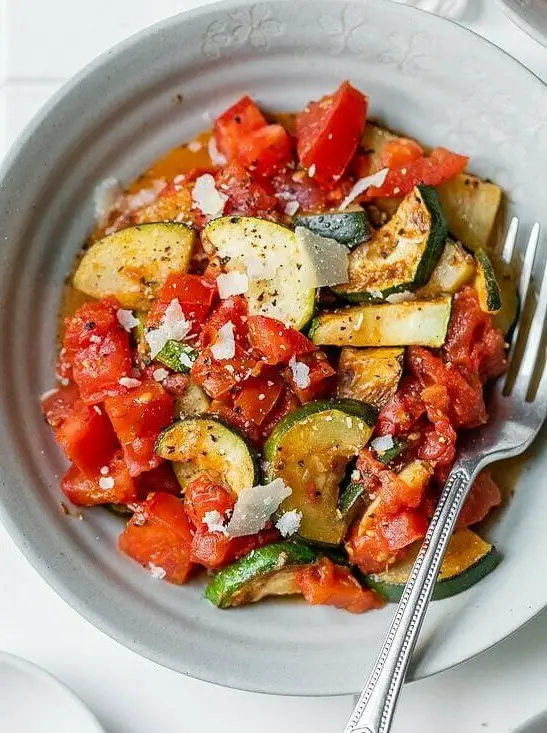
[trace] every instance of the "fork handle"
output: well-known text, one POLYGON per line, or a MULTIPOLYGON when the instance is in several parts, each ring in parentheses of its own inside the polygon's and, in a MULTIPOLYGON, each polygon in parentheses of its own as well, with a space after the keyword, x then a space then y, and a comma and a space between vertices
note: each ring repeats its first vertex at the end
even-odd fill
POLYGON ((463 502, 478 471, 478 466, 468 466, 460 464, 454 466, 443 489, 437 507, 405 588, 390 628, 373 669, 350 719, 343 733, 385 733, 389 731, 396 704, 433 590, 447 546, 454 529, 463 502))

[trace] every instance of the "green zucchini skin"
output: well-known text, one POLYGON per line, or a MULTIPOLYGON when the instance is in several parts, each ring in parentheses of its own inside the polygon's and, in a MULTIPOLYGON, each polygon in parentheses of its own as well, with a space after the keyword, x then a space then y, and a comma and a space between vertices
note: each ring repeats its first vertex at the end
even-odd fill
POLYGON ((335 293, 350 303, 381 302, 391 295, 415 291, 427 283, 442 253, 448 234, 447 224, 435 189, 429 186, 419 185, 404 199, 392 220, 382 227, 371 240, 370 245, 366 244, 361 248, 354 249, 350 257, 350 283, 332 288, 335 293), (414 205, 416 199, 416 207, 425 208, 429 215, 430 222, 427 234, 420 234, 416 246, 421 248, 413 253, 417 261, 415 270, 396 274, 388 272, 388 268, 397 264, 399 268, 408 263, 408 256, 388 263, 386 255, 371 254, 375 243, 381 237, 387 237, 393 244, 391 252, 397 253, 398 245, 401 241, 399 231, 399 218, 403 209, 407 218, 401 220, 420 226, 420 220, 424 217, 415 213, 413 219, 408 212, 409 207, 414 205), (352 280, 352 260, 354 277, 359 277, 359 273, 365 272, 373 264, 372 274, 378 269, 386 271, 384 283, 378 276, 366 287, 351 286, 352 280))
POLYGON ((405 452, 407 445, 407 441, 400 439, 395 439, 393 447, 380 454, 377 455, 377 460, 386 465, 397 458, 405 452))
MULTIPOLYGON (((218 571, 208 585, 205 591, 205 597, 218 608, 226 608, 258 600, 268 594, 268 581, 278 573, 314 563, 318 557, 318 552, 305 544, 286 542, 277 542, 254 550, 234 563, 218 571)), ((289 592, 293 592, 293 588, 289 585, 289 592)))
MULTIPOLYGON (((435 585, 432 597, 433 600, 442 600, 460 593, 470 588, 489 574, 497 567, 501 560, 501 555, 493 545, 489 552, 472 565, 456 576, 439 581, 435 585)), ((395 603, 399 602, 405 587, 405 583, 393 583, 382 579, 382 575, 366 575, 366 584, 378 593, 388 601, 395 603)))
POLYGON ((192 363, 197 359, 197 351, 187 344, 182 343, 174 340, 169 340, 158 354, 156 355, 155 360, 161 363, 169 368, 173 371, 181 373, 189 373, 191 368, 186 362, 185 356, 192 363))
POLYGON ((293 219, 294 225, 306 227, 316 234, 325 237, 333 239, 351 249, 360 244, 369 240, 371 236, 371 229, 366 212, 361 210, 354 211, 317 213, 296 215, 293 219))
POLYGON ((292 411, 281 420, 275 427, 267 441, 270 445, 264 449, 266 460, 269 460, 274 457, 275 448, 274 444, 278 443, 285 433, 296 423, 312 415, 328 410, 337 410, 362 419, 369 427, 373 427, 376 423, 378 416, 378 411, 372 406, 366 403, 356 400, 350 399, 337 398, 331 399, 316 400, 308 403, 292 411))
POLYGON ((341 493, 338 506, 342 514, 346 518, 350 517, 353 515, 361 500, 364 492, 364 487, 363 483, 351 481, 348 485, 341 493))
POLYGON ((480 305, 483 310, 489 313, 497 313, 502 308, 502 297, 500 287, 498 283, 492 262, 484 249, 479 249, 475 251, 475 256, 477 263, 477 275, 475 283, 478 292, 480 305))
POLYGON ((160 433, 156 442, 155 451, 161 457, 174 462, 174 471, 183 491, 187 483, 200 472, 210 470, 220 473, 234 492, 238 494, 244 489, 259 484, 261 480, 260 456, 242 433, 215 416, 205 415, 184 416, 160 433))

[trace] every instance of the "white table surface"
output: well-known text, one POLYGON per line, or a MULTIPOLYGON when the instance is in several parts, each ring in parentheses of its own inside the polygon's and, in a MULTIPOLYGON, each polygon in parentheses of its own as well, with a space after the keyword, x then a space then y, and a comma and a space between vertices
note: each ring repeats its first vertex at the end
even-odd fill
MULTIPOLYGON (((68 606, 48 586, 23 557, 0 524, 0 649, 26 657, 49 670, 70 686, 93 711, 109 733, 189 733, 218 730, 227 733, 277 733, 281 729, 286 733, 336 733, 342 729, 352 704, 351 698, 282 698, 227 690, 183 677, 134 654, 95 629, 68 606)), ((136 30, 188 7, 205 4, 207 0, 75 0, 5 0, 0 3, 0 158, 31 116, 62 82, 95 56, 136 30)), ((405 687, 394 733, 470 733, 486 731, 509 733, 547 706, 547 613, 495 649, 453 670, 405 687)), ((547 81, 547 51, 510 23, 493 0, 472 0, 465 23, 512 54, 547 81)))

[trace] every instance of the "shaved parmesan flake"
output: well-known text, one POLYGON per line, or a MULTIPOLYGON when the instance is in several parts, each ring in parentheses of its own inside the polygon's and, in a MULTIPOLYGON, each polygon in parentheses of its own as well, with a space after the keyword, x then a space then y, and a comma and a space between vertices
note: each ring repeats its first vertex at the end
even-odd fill
POLYGON ((219 532, 225 535, 228 534, 225 522, 225 519, 222 514, 216 510, 212 510, 205 513, 203 517, 203 521, 207 527, 209 532, 219 532))
POLYGON ((108 222, 111 213, 123 192, 122 188, 118 180, 113 177, 108 177, 99 184, 95 189, 94 193, 95 215, 96 222, 99 227, 105 227, 108 222))
POLYGON ((53 388, 43 393, 40 397, 40 401, 44 401, 51 397, 59 391, 59 389, 57 388, 53 388))
POLYGON ((120 385, 125 387, 128 388, 135 388, 141 385, 141 381, 138 379, 136 379, 128 377, 121 377, 118 381, 120 385))
POLYGON ((211 136, 208 142, 208 153, 212 163, 219 166, 226 164, 227 161, 224 155, 219 151, 217 146, 215 137, 211 136))
POLYGON ((113 488, 115 484, 114 478, 110 476, 101 476, 98 481, 99 487, 103 490, 108 490, 113 488))
POLYGON ((230 272, 218 274, 217 283, 219 295, 222 300, 229 297, 247 292, 249 285, 249 279, 247 275, 234 270, 230 272))
POLYGON ((139 320, 134 316, 132 311, 123 309, 117 309, 116 316, 118 321, 121 327, 125 329, 128 332, 139 325, 139 320))
POLYGON ((200 151, 202 148, 202 143, 197 140, 194 140, 189 143, 188 143, 187 147, 190 152, 195 152, 193 153, 200 151))
POLYGON ((370 444, 373 449, 376 453, 383 453, 388 450, 392 449, 394 447, 394 443, 393 439, 391 435, 385 435, 387 436, 376 437, 370 444))
POLYGON ((151 562, 149 562, 148 567, 150 574, 153 578, 161 580, 165 578, 167 573, 164 568, 158 566, 151 562))
POLYGON ((413 300, 417 297, 415 293, 404 291, 406 292, 394 293, 391 294, 386 297, 386 301, 390 303, 398 303, 413 300))
POLYGON ((222 216, 225 203, 228 197, 216 189, 214 177, 210 174, 204 174, 196 179, 195 184, 192 190, 192 200, 196 207, 200 209, 210 220, 222 216))
POLYGON ((283 514, 281 516, 278 520, 275 525, 284 538, 294 534, 298 531, 303 515, 299 510, 294 509, 283 514))
POLYGON ((303 281, 307 287, 313 288, 318 287, 339 285, 348 281, 348 248, 330 238, 319 236, 305 227, 297 226, 295 230, 296 239, 303 258, 305 269, 302 276, 303 281))
POLYGON ((153 375, 154 380, 158 382, 161 382, 169 376, 169 372, 165 369, 160 367, 154 370, 153 375))
POLYGON ((284 210, 286 214, 290 216, 294 216, 300 207, 299 201, 291 200, 287 202, 284 210))
POLYGON ((109 466, 105 465, 100 468, 100 471, 101 475, 105 476, 109 474, 110 470, 109 466))
POLYGON ((295 385, 301 389, 305 389, 310 385, 309 368, 305 363, 297 361, 294 354, 289 361, 289 365, 295 385))
POLYGON ((235 350, 234 327, 232 322, 229 321, 221 327, 218 332, 217 337, 213 345, 210 347, 213 357, 218 360, 232 359, 235 355, 235 350))
POLYGON ((231 518, 227 526, 228 536, 233 537, 245 536, 255 534, 262 530, 273 513, 286 498, 291 495, 292 491, 281 478, 277 478, 266 486, 257 486, 244 489, 240 492, 231 518))
POLYGON ((175 298, 168 305, 158 328, 149 330, 145 335, 145 339, 149 346, 150 350, 150 356, 153 360, 169 340, 180 341, 187 337, 192 327, 191 322, 187 321, 181 307, 179 301, 175 298))
POLYGON ((340 210, 344 210, 359 196, 370 187, 378 187, 382 186, 389 171, 389 168, 384 168, 373 174, 360 179, 356 182, 340 206, 340 210))
POLYGON ((308 176, 311 178, 315 175, 316 171, 316 166, 317 165, 313 164, 309 167, 308 172, 308 176))

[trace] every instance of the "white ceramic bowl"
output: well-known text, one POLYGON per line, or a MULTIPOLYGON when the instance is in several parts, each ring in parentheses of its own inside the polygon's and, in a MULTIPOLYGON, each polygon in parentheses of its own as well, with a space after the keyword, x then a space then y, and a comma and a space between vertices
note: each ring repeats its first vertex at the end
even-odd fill
MULTIPOLYGON (((182 588, 156 581, 115 549, 120 522, 103 509, 85 511, 85 522, 60 514, 58 481, 65 465, 39 410, 38 395, 52 384, 56 322, 64 277, 93 222, 93 187, 111 174, 127 182, 168 148, 191 137, 244 92, 251 93, 266 108, 294 111, 347 78, 371 96, 372 114, 428 143, 442 144, 471 155, 471 169, 500 183, 510 194, 510 210, 520 215, 524 231, 545 212, 543 182, 547 165, 547 91, 539 81, 508 56, 475 35, 440 18, 384 0, 338 2, 334 0, 278 0, 260 3, 242 1, 207 7, 163 22, 108 52, 62 89, 25 131, 5 163, 0 178, 1 255, 0 264, 0 419, 1 423, 0 502, 3 520, 24 553, 65 599, 94 624, 134 650, 183 673, 233 687, 284 694, 339 694, 357 691, 387 629, 394 607, 360 617, 293 601, 264 603, 234 611, 218 611, 203 599, 199 581, 182 588)), ((430 675, 469 658, 507 636, 546 606, 547 592, 535 562, 547 554, 545 457, 539 454, 526 466, 515 496, 490 534, 506 558, 499 568, 483 582, 456 598, 432 604, 417 652, 413 677, 430 675)))
POLYGON ((547 0, 498 0, 505 13, 523 30, 540 43, 547 47, 547 0))

